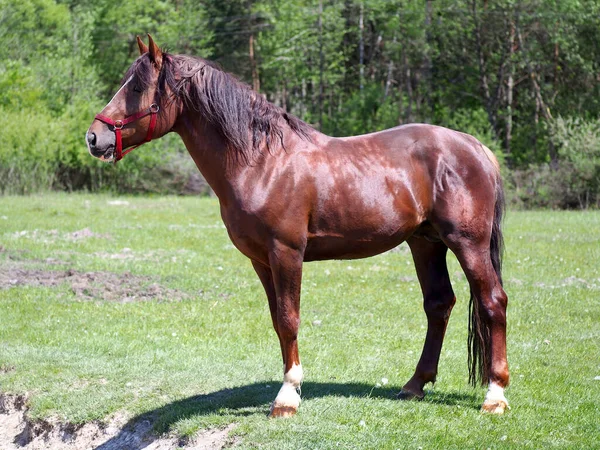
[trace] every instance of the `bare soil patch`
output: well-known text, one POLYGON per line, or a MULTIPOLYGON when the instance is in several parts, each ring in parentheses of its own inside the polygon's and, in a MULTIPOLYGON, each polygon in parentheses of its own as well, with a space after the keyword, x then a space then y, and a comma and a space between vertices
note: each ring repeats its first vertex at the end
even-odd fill
POLYGON ((43 270, 11 266, 0 269, 0 290, 17 286, 30 286, 53 287, 66 283, 70 286, 74 294, 79 298, 85 300, 101 300, 123 302, 154 300, 161 300, 168 301, 179 300, 190 297, 187 293, 162 286, 146 276, 134 275, 128 272, 117 274, 109 272, 81 272, 73 270, 43 270))
POLYGON ((92 238, 108 239, 110 236, 106 234, 102 234, 93 232, 88 228, 87 228, 70 233, 66 235, 67 238, 75 241, 83 239, 92 238))
POLYGON ((117 414, 106 422, 94 422, 76 425, 49 420, 32 420, 27 417, 27 397, 20 395, 0 394, 0 449, 5 450, 85 450, 89 449, 106 450, 172 450, 176 449, 195 450, 219 450, 236 446, 236 439, 228 436, 236 424, 231 424, 223 429, 213 429, 198 433, 194 438, 184 441, 173 436, 158 436, 152 433, 153 422, 147 419, 130 424, 124 414, 117 414))

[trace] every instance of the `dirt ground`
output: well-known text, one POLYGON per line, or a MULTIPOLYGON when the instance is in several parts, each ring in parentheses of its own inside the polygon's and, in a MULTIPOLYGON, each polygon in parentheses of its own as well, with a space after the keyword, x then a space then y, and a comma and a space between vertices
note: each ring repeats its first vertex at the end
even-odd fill
POLYGON ((142 420, 133 424, 129 424, 125 415, 116 415, 104 423, 94 422, 76 426, 52 421, 30 420, 27 415, 27 399, 21 395, 0 394, 0 449, 5 450, 86 450, 90 449, 105 450, 173 450, 177 449, 194 450, 218 450, 235 447, 237 442, 235 438, 227 436, 236 424, 231 424, 222 429, 212 429, 199 433, 187 442, 172 436, 157 436, 152 433, 152 420, 142 420))
POLYGON ((4 289, 24 285, 30 286, 53 287, 64 283, 69 284, 75 296, 83 300, 100 300, 124 302, 150 300, 160 300, 171 301, 187 298, 188 294, 184 292, 164 287, 153 281, 150 277, 134 275, 128 272, 117 274, 109 272, 81 272, 73 270, 48 270, 32 269, 13 262, 9 265, 0 268, 0 289, 4 289))

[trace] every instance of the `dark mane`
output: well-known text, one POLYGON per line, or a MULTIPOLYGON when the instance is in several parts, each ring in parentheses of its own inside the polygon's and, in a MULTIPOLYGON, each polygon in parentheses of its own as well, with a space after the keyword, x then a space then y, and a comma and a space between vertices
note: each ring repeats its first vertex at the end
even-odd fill
MULTIPOLYGON (((283 125, 287 124, 295 133, 304 139, 310 140, 309 134, 312 129, 309 125, 275 105, 267 101, 264 96, 254 91, 247 85, 221 69, 217 64, 201 58, 163 53, 163 65, 159 78, 157 94, 157 102, 168 89, 189 108, 199 112, 226 139, 229 149, 247 162, 265 145, 268 151, 280 143, 283 147, 283 125)), ((133 64, 124 77, 124 81, 133 75, 137 85, 143 90, 151 84, 151 62, 147 56, 143 55, 133 64)))

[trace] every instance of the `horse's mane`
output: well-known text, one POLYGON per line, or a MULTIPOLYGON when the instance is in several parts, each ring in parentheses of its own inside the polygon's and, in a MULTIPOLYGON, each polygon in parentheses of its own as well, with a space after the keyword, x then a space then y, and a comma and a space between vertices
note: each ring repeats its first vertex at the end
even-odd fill
MULTIPOLYGON (((267 101, 265 97, 254 91, 249 86, 223 70, 215 63, 201 58, 184 55, 174 55, 163 52, 163 61, 157 89, 157 102, 165 92, 169 91, 177 98, 181 99, 187 107, 200 113, 226 140, 230 151, 235 152, 235 157, 240 156, 249 163, 256 151, 260 151, 264 144, 269 151, 280 143, 283 147, 283 124, 287 123, 291 130, 304 139, 310 140, 310 133, 312 129, 309 125, 275 105, 267 101)), ((142 89, 148 88, 151 83, 151 62, 146 53, 135 61, 123 79, 134 76, 138 87, 142 89)))

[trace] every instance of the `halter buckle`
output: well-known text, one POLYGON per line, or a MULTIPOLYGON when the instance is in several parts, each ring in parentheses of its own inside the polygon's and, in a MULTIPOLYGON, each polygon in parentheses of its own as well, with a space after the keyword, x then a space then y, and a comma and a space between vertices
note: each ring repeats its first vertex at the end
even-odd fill
POLYGON ((122 120, 115 120, 114 125, 113 125, 115 129, 122 129, 124 125, 122 120))
POLYGON ((158 113, 160 109, 159 105, 158 105, 155 103, 154 103, 150 105, 149 109, 151 113, 158 113))

